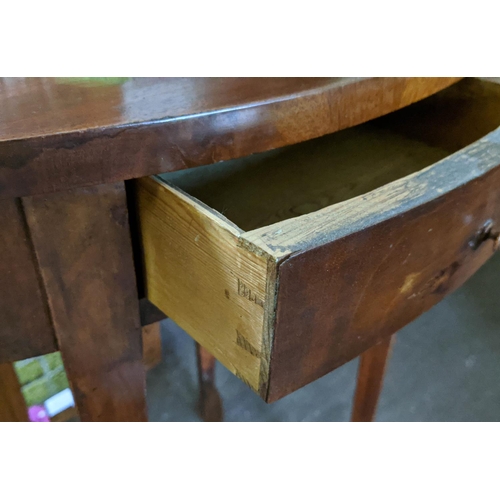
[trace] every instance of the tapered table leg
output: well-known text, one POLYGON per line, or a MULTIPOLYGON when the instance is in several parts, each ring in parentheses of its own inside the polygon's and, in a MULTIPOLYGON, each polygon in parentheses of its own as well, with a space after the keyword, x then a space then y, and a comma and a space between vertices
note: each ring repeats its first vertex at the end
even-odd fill
POLYGON ((52 323, 81 420, 86 421, 143 421, 147 419, 145 393, 145 371, 142 361, 142 344, 138 303, 124 183, 117 183, 70 190, 53 194, 26 198, 22 201, 30 234, 49 306, 52 323))
POLYGON ((11 363, 0 364, 0 422, 9 422, 28 421, 27 409, 18 379, 13 366, 11 363))
POLYGON ((384 375, 391 349, 395 336, 393 335, 368 350, 361 355, 358 372, 358 376, 351 421, 356 422, 369 422, 373 421, 382 387, 384 375))
POLYGON ((221 397, 215 385, 215 366, 216 358, 200 345, 196 343, 197 366, 198 370, 199 386, 199 391, 198 410, 201 418, 207 422, 219 422, 223 421, 223 411, 221 397))

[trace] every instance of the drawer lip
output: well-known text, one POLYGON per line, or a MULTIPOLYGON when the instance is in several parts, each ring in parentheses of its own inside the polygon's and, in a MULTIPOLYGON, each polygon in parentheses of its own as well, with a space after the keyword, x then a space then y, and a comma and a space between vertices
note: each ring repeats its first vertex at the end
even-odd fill
POLYGON ((276 261, 280 261, 295 253, 326 244, 407 212, 412 209, 430 202, 482 176, 500 165, 500 126, 498 128, 468 146, 433 164, 420 171, 387 184, 363 195, 324 208, 314 212, 278 222, 274 224, 242 233, 241 238, 249 248, 258 248, 271 255, 276 261))

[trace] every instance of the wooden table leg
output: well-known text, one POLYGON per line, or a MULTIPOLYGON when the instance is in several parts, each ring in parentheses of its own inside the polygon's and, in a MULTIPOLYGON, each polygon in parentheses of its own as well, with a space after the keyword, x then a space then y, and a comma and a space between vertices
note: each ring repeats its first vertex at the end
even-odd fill
POLYGON ((219 422, 223 421, 223 411, 221 397, 215 385, 215 366, 216 358, 200 345, 196 342, 196 350, 199 386, 199 391, 198 410, 201 418, 207 422, 219 422))
MULTIPOLYGON (((29 421, 26 405, 19 381, 12 363, 4 363, 0 365, 0 422, 29 421)), ((162 357, 160 327, 160 322, 156 322, 142 327, 143 357, 143 362, 147 370, 151 369, 161 362, 162 357)), ((51 418, 51 421, 65 421, 74 416, 76 410, 72 407, 59 414, 51 418)))
POLYGON ((18 379, 13 366, 11 363, 0 364, 0 422, 15 422, 20 421, 24 422, 28 421, 27 409, 18 379))
POLYGON ((143 358, 143 362, 147 370, 149 370, 153 368, 161 362, 162 358, 161 331, 161 327, 160 322, 156 322, 142 327, 143 358))
POLYGON ((57 349, 57 345, 43 289, 31 243, 20 199, 5 199, 0 201, 0 363, 7 363, 51 352, 57 349))
POLYGON ((390 354, 395 335, 393 335, 368 350, 361 355, 359 364, 357 384, 352 414, 351 421, 356 422, 371 422, 374 418, 383 383, 384 374, 390 354))
POLYGON ((139 311, 124 186, 123 182, 77 189, 47 195, 23 198, 23 206, 47 297, 56 336, 81 420, 86 421, 146 421, 145 370, 142 363, 142 353, 139 311))

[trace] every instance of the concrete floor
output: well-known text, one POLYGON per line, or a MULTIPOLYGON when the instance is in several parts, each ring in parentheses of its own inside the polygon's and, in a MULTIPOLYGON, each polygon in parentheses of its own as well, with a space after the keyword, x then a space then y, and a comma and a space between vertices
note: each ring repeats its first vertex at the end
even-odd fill
MULTIPOLYGON (((500 252, 460 289, 398 333, 379 406, 377 421, 500 421, 500 252)), ((355 360, 272 405, 267 405, 243 383, 221 365, 217 367, 217 382, 224 404, 226 421, 345 421, 349 419, 358 361, 355 360)), ((151 421, 199 421, 196 411, 197 388, 194 344, 189 336, 169 320, 163 323, 164 361, 148 374, 148 400, 151 421)))

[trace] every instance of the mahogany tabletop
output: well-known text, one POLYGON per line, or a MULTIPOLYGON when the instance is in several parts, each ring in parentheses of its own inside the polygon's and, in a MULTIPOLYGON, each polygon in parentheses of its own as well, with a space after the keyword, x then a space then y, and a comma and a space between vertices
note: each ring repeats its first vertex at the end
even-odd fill
POLYGON ((313 138, 345 128, 400 108, 425 97, 455 82, 458 78, 335 78, 0 78, 0 198, 41 194, 75 187, 107 183, 216 162, 267 150, 313 138))

